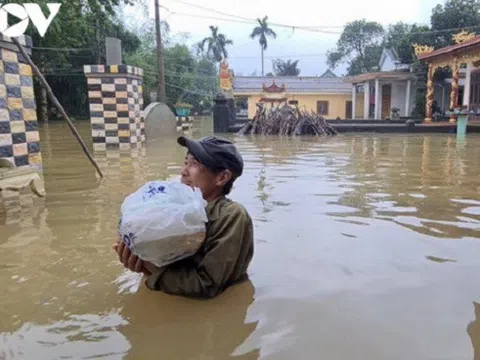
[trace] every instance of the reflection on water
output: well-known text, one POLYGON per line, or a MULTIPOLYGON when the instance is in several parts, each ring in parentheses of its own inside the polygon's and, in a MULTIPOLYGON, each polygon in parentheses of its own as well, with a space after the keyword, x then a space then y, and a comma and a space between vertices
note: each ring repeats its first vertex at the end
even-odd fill
MULTIPOLYGON (((249 273, 251 280, 228 290, 225 294, 211 301, 195 301, 147 291, 140 276, 123 270, 111 249, 120 206, 125 196, 149 180, 177 177, 185 154, 174 139, 160 139, 142 148, 122 153, 112 151, 94 154, 106 177, 99 179, 65 124, 51 124, 41 130, 47 198, 39 200, 26 195, 9 195, 0 211, 0 282, 5 291, 0 294, 0 359, 106 358, 111 359, 260 359, 324 358, 333 359, 479 359, 480 336, 477 325, 480 290, 477 285, 480 243, 480 136, 470 135, 461 142, 448 135, 346 135, 325 139, 310 138, 233 137, 245 158, 245 172, 235 186, 231 197, 245 204, 255 222, 256 251, 249 273)), ((195 123, 194 136, 210 134, 211 122, 195 123)), ((79 124, 79 131, 89 143, 89 124, 79 124)))

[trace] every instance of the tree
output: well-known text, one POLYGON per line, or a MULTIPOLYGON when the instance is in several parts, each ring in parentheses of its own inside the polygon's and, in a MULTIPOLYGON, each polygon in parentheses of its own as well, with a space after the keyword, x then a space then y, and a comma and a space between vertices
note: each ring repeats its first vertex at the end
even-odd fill
POLYGON ((217 70, 214 62, 204 57, 198 60, 196 70, 196 78, 195 85, 199 92, 193 97, 192 102, 194 109, 200 113, 206 110, 211 110, 213 106, 213 100, 218 89, 218 85, 217 70))
POLYGON ((166 103, 167 99, 166 98, 165 77, 165 73, 163 53, 163 45, 161 35, 160 5, 158 0, 154 0, 155 12, 156 39, 157 66, 158 72, 159 70, 157 85, 157 101, 162 103, 166 103))
POLYGON ((413 64, 416 60, 413 48, 413 44, 417 43, 427 45, 433 45, 435 41, 435 34, 429 33, 429 27, 427 26, 412 24, 408 24, 401 22, 389 26, 385 38, 385 47, 395 49, 401 62, 405 64, 413 64))
POLYGON ((383 47, 379 45, 374 45, 365 47, 363 56, 358 56, 352 59, 348 68, 348 75, 354 75, 359 74, 367 72, 372 72, 379 71, 379 62, 383 49, 383 47))
POLYGON ((273 66, 274 74, 277 76, 298 76, 300 73, 300 69, 297 67, 299 60, 297 60, 293 61, 289 59, 290 60, 285 61, 281 59, 277 59, 273 61, 273 66))
POLYGON ((443 5, 440 4, 433 8, 431 18, 431 29, 435 31, 449 29, 454 29, 454 30, 439 32, 437 35, 437 41, 436 46, 437 48, 449 45, 453 43, 452 35, 457 34, 462 28, 468 31, 472 31, 480 29, 480 0, 449 0, 443 5))
POLYGON ((165 82, 168 89, 167 94, 167 102, 170 104, 174 104, 177 102, 183 101, 186 95, 189 94, 185 91, 190 91, 195 82, 196 63, 195 59, 186 45, 177 44, 173 46, 165 49, 165 58, 170 60, 165 62, 165 82))
MULTIPOLYGON (((165 84, 167 97, 167 105, 172 106, 179 101, 193 105, 193 111, 201 112, 206 109, 211 109, 218 85, 217 71, 214 60, 209 56, 197 56, 179 39, 175 40, 170 36, 168 23, 162 23, 163 32, 161 41, 165 44, 164 51, 165 84)), ((158 72, 156 64, 155 28, 150 24, 141 31, 142 46, 134 53, 130 53, 126 59, 126 63, 143 68, 145 73, 143 85, 145 95, 156 90, 156 80, 158 72)), ((144 105, 148 105, 149 101, 148 97, 144 105)))
POLYGON ((330 68, 334 69, 341 63, 345 62, 349 63, 348 71, 349 75, 354 75, 365 72, 375 71, 378 64, 379 56, 381 53, 381 44, 383 39, 384 31, 383 27, 379 23, 373 22, 369 22, 364 19, 354 21, 346 25, 337 43, 337 47, 328 53, 327 62, 330 68))
MULTIPOLYGON (((123 58, 125 64, 127 64, 141 68, 144 70, 143 84, 143 91, 145 95, 145 100, 144 105, 147 106, 151 101, 150 93, 154 91, 158 91, 158 79, 159 71, 157 67, 156 38, 156 30, 155 25, 151 20, 147 23, 141 24, 134 24, 133 28, 140 38, 141 44, 135 51, 128 52, 123 58)), ((163 20, 161 24, 162 37, 162 41, 164 48, 169 46, 171 41, 169 24, 163 20)), ((165 63, 170 60, 176 61, 174 59, 165 59, 165 63)), ((164 53, 164 57, 169 55, 164 53)))
POLYGON ((229 45, 233 45, 233 41, 229 39, 223 34, 218 32, 218 27, 214 26, 210 26, 211 36, 205 38, 198 44, 198 48, 200 52, 205 54, 216 62, 221 62, 223 59, 228 57, 227 46, 229 45), (205 52, 205 46, 207 43, 207 48, 205 52))
MULTIPOLYGON (((72 0, 62 6, 50 26, 45 37, 41 37, 31 23, 26 32, 31 37, 35 47, 45 49, 38 49, 32 52, 32 59, 46 78, 58 99, 71 115, 88 116, 88 104, 86 84, 83 72, 83 64, 91 64, 102 63, 104 55, 105 36, 115 36, 120 38, 124 44, 124 51, 130 51, 136 48, 140 43, 136 35, 126 30, 118 21, 114 21, 115 7, 123 3, 130 4, 130 0, 72 0), (84 51, 66 51, 62 48, 82 48, 84 51)), ((37 113, 39 121, 48 121, 48 100, 46 90, 34 76, 35 91, 37 106, 37 113)), ((43 14, 48 14, 47 0, 35 1, 41 7, 43 14)), ((2 3, 18 3, 18 1, 7 0, 2 3)))
POLYGON ((267 37, 272 37, 275 39, 277 35, 273 30, 269 28, 267 21, 269 17, 265 15, 263 19, 257 18, 257 19, 259 25, 254 28, 250 36, 252 39, 259 38, 259 42, 261 49, 262 76, 264 76, 264 51, 267 49, 268 45, 267 37))

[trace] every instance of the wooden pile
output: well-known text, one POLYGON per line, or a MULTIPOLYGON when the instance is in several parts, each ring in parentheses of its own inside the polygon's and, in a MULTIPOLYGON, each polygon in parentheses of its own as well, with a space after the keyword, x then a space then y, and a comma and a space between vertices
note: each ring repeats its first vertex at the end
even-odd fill
POLYGON ((283 103, 275 107, 267 107, 260 104, 257 105, 257 111, 252 121, 247 123, 239 130, 238 134, 243 135, 252 134, 291 136, 304 135, 329 136, 339 134, 331 125, 330 126, 322 116, 313 112, 301 111, 298 107, 294 108, 283 103))

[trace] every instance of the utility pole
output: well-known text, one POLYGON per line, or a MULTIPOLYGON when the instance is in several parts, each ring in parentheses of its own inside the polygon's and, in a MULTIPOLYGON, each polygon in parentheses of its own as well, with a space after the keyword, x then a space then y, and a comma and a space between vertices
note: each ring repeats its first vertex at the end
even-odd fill
POLYGON ((155 13, 156 31, 157 53, 157 66, 159 74, 158 76, 157 99, 158 102, 166 103, 166 96, 165 83, 164 72, 163 49, 161 36, 160 15, 160 9, 159 0, 155 0, 155 13))

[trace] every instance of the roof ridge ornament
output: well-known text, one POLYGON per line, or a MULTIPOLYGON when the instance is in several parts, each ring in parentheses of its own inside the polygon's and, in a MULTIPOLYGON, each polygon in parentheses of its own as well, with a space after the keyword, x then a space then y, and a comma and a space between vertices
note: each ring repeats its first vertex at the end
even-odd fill
POLYGON ((473 39, 476 35, 474 32, 468 32, 464 30, 452 36, 452 38, 455 42, 456 44, 460 44, 465 42, 466 41, 473 39))
POLYGON ((423 54, 432 52, 434 51, 434 47, 433 46, 421 45, 414 43, 416 44, 413 44, 415 54, 417 57, 423 54))

